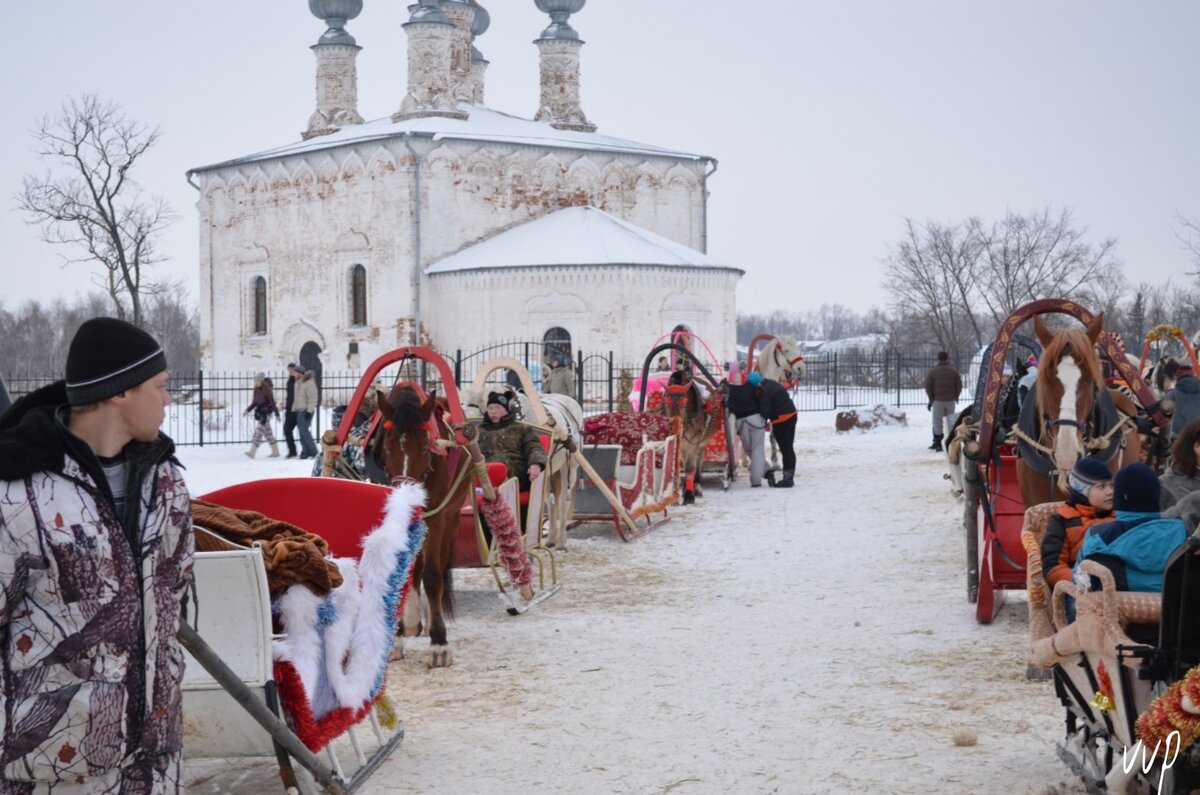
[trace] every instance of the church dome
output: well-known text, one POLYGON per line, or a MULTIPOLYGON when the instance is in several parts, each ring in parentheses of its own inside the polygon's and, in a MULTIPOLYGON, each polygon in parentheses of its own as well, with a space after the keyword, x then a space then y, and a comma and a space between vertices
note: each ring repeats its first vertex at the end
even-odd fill
POLYGON ((543 12, 549 14, 552 20, 551 25, 542 32, 541 39, 552 39, 579 40, 578 33, 571 27, 567 21, 570 15, 579 11, 584 7, 586 0, 535 0, 536 7, 543 12))
POLYGON ((485 8, 472 0, 471 5, 475 8, 476 12, 471 29, 471 33, 474 38, 482 35, 490 28, 490 15, 485 8))
POLYGON ((555 12, 564 12, 568 14, 576 13, 584 7, 586 0, 535 0, 535 3, 539 10, 545 13, 551 14, 555 12))
POLYGON ((345 29, 346 22, 356 17, 361 13, 363 6, 363 0, 309 0, 308 4, 311 13, 318 18, 326 22, 328 28, 319 40, 318 44, 336 44, 355 45, 356 41, 345 29))

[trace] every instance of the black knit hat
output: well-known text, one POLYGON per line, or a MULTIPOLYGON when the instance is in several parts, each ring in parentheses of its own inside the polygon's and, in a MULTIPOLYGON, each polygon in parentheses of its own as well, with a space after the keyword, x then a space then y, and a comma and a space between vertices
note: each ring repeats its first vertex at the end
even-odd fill
POLYGON ((1136 462, 1123 467, 1114 477, 1114 497, 1113 504, 1115 509, 1134 512, 1160 512, 1160 482, 1152 469, 1143 463, 1136 462))
POLYGON ((167 368, 166 358, 160 346, 148 333, 125 321, 107 317, 88 319, 80 326, 70 345, 66 365, 66 390, 69 404, 73 406, 87 405, 104 400, 139 385, 167 368))
POLYGON ((501 406, 507 411, 510 407, 510 400, 507 394, 500 392, 489 392, 486 402, 487 405, 496 404, 501 406))

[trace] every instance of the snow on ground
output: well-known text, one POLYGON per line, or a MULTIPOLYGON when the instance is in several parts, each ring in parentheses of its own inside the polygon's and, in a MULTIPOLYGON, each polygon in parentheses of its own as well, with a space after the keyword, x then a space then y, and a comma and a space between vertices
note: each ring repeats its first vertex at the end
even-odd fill
MULTIPOLYGON (((563 591, 522 617, 505 615, 486 571, 455 571, 459 616, 450 628, 454 667, 433 671, 424 666, 425 638, 410 644, 408 657, 393 664, 388 686, 407 728, 404 743, 360 791, 364 793, 716 793, 1084 793, 1054 753, 1064 717, 1050 683, 1025 680, 1026 620, 1023 594, 1011 592, 995 624, 979 627, 966 600, 962 503, 950 495, 943 457, 929 451, 929 414, 919 410, 909 413, 912 425, 837 435, 832 412, 800 414, 796 489, 750 489, 743 478, 726 494, 713 481, 697 507, 674 509, 670 523, 636 543, 622 544, 608 524, 587 524, 572 532, 569 552, 560 555, 563 591), (957 731, 977 737, 974 746, 955 746, 957 731)), ((309 462, 246 459, 239 448, 181 448, 193 494, 256 477, 306 474, 309 462)), ((193 792, 272 792, 279 788, 271 759, 189 765, 193 792)))

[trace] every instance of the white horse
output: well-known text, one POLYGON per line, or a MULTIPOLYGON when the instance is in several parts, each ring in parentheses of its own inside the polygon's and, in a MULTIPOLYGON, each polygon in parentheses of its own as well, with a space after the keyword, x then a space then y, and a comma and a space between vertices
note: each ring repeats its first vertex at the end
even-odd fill
POLYGON ((805 372, 804 358, 801 353, 799 343, 791 336, 775 336, 768 339, 755 361, 754 368, 764 377, 775 381, 787 387, 797 384, 805 372))

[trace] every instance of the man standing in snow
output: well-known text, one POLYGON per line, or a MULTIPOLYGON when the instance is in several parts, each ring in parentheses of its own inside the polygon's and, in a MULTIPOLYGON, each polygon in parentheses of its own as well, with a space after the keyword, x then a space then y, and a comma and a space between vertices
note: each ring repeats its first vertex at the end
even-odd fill
POLYGON ((932 440, 929 450, 939 451, 943 449, 944 427, 945 418, 954 416, 956 412, 956 402, 962 390, 962 380, 960 375, 950 362, 948 352, 942 351, 937 354, 937 364, 929 370, 925 382, 925 389, 928 399, 927 409, 932 411, 932 440))
POLYGON ((69 347, 65 378, 21 398, 0 417, 0 652, 4 707, 0 714, 0 795, 78 795, 182 792, 182 650, 176 638, 184 598, 192 576, 193 536, 190 501, 170 439, 159 431, 168 403, 166 360, 160 345, 140 328, 114 318, 94 318, 82 324, 69 347))

